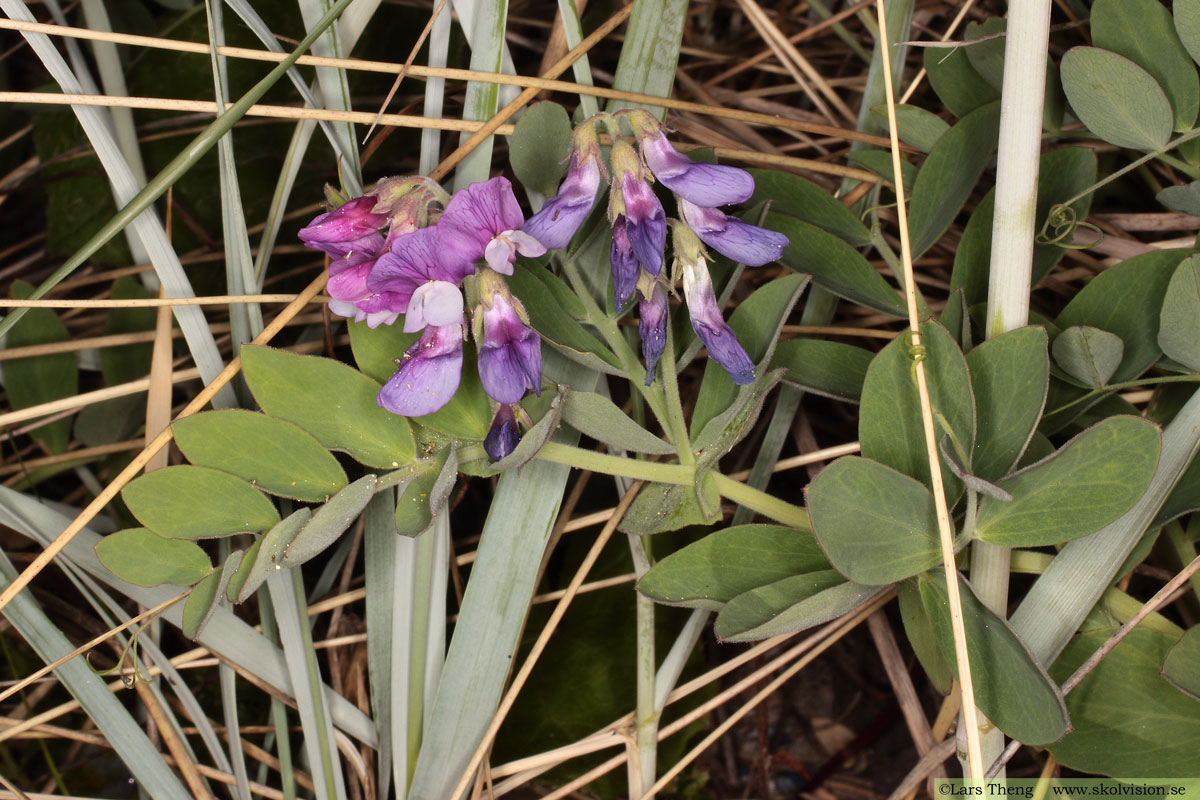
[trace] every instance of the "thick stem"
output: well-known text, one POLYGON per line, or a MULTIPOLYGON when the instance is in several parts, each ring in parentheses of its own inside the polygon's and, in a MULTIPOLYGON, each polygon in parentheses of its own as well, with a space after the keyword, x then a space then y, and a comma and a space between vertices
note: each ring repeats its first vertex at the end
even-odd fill
POLYGON ((676 367, 673 328, 668 319, 666 327, 666 344, 664 353, 660 361, 662 365, 664 390, 672 428, 672 437, 675 441, 680 463, 690 466, 695 464, 695 457, 691 450, 686 421, 679 391, 676 367))
MULTIPOLYGON (((656 773, 659 711, 655 702, 656 665, 654 601, 637 592, 635 596, 636 620, 636 705, 634 725, 634 734, 637 756, 628 761, 628 778, 630 797, 642 799, 647 788, 654 785, 656 773)), ((636 575, 639 579, 651 568, 651 562, 644 537, 632 535, 628 537, 636 575)))

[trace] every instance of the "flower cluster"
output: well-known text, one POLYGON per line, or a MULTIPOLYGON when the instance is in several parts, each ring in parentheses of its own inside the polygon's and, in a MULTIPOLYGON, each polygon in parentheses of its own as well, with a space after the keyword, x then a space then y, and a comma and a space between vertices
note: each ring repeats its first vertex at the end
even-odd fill
POLYGON ((421 177, 383 180, 371 192, 316 218, 298 234, 303 242, 330 255, 328 290, 331 311, 375 326, 394 323, 404 314, 403 331, 422 334, 399 360, 399 369, 378 393, 378 404, 394 413, 411 417, 433 413, 448 403, 460 384, 467 321, 462 288, 471 277, 477 299, 471 314, 471 328, 478 351, 478 368, 483 389, 500 406, 485 446, 493 460, 508 454, 519 440, 512 408, 530 389, 540 395, 542 367, 541 342, 519 300, 510 293, 502 275, 511 275, 517 255, 536 256, 546 253, 546 247, 522 228, 525 220, 508 181, 501 177, 475 184, 450 196, 432 180, 421 177))
POLYGON ((751 174, 730 166, 695 162, 678 152, 667 140, 662 124, 645 110, 633 110, 595 116, 575 130, 568 172, 557 195, 525 223, 524 230, 550 248, 565 248, 590 211, 604 174, 595 124, 604 123, 613 135, 608 215, 612 230, 611 264, 616 306, 622 308, 638 293, 642 345, 647 384, 651 383, 665 344, 668 281, 663 269, 667 228, 671 226, 676 272, 682 272, 684 293, 694 329, 706 347, 711 358, 728 371, 735 383, 746 384, 754 381, 754 365, 722 317, 707 267, 706 245, 734 261, 750 266, 761 266, 779 258, 788 241, 785 236, 726 215, 717 207, 747 201, 755 189, 751 174), (650 185, 655 179, 674 194, 681 220, 668 223, 663 206, 650 185), (625 119, 633 131, 638 148, 620 139, 619 121, 625 119))

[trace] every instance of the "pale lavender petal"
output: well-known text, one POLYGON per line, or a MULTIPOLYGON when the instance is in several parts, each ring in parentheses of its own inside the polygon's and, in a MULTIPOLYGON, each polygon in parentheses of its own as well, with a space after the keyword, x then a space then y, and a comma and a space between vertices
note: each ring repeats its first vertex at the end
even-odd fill
POLYGON ((498 461, 511 453, 520 441, 521 437, 512 408, 508 405, 501 405, 495 416, 490 429, 484 441, 485 451, 492 461, 498 461))
POLYGON ((330 312, 338 316, 349 318, 357 318, 361 312, 353 302, 333 298, 329 301, 328 305, 330 312))
POLYGON ((544 255, 548 248, 533 236, 522 230, 510 230, 502 233, 501 237, 511 241, 519 254, 526 257, 535 258, 544 255))
POLYGON ((370 329, 374 329, 382 325, 393 325, 399 317, 399 313, 395 312, 383 311, 368 313, 360 311, 360 316, 355 318, 359 321, 365 320, 370 329))
POLYGON ((625 206, 625 215, 628 234, 633 250, 642 266, 653 275, 657 276, 662 266, 666 235, 665 213, 660 201, 648 185, 636 179, 632 173, 626 173, 622 189, 625 206))
POLYGON ((591 210, 600 185, 601 177, 598 163, 595 158, 586 158, 580 165, 578 155, 573 155, 570 168, 556 196, 552 198, 532 217, 525 224, 523 230, 534 237, 548 249, 565 249, 591 210))
POLYGON ((622 308, 633 295, 640 269, 637 258, 633 251, 624 217, 619 215, 613 226, 610 259, 614 285, 614 301, 617 308, 622 308))
POLYGON ((642 139, 642 155, 655 177, 674 193, 700 206, 711 207, 744 202, 754 193, 754 180, 747 171, 734 167, 693 161, 679 153, 660 132, 657 136, 647 136, 642 139))
POLYGON ((750 266, 761 266, 778 259, 789 242, 786 236, 777 232, 748 224, 737 218, 728 216, 716 209, 700 207, 680 197, 679 205, 681 212, 687 224, 703 242, 732 260, 750 266))
POLYGON ((730 374, 733 383, 740 385, 752 383, 755 377, 755 366, 738 341, 736 335, 722 317, 707 269, 702 262, 695 265, 685 263, 683 273, 684 292, 693 328, 708 350, 708 355, 730 374))
POLYGON ((513 242, 504 237, 497 237, 488 242, 484 252, 484 259, 492 269, 499 273, 511 276, 516 256, 516 248, 513 242))
POLYGON ((456 193, 447 204, 438 224, 458 227, 476 240, 479 251, 475 258, 481 257, 487 242, 502 231, 522 228, 524 221, 523 214, 512 190, 511 184, 505 177, 497 177, 485 182, 475 183, 456 193))
POLYGON ((412 417, 430 414, 445 406, 453 396, 460 382, 463 357, 462 325, 426 328, 420 339, 404 354, 400 368, 379 391, 377 401, 380 406, 396 414, 412 417))
POLYGON ((411 296, 405 314, 404 332, 410 333, 418 331, 428 326, 444 326, 464 323, 463 300, 462 294, 454 284, 442 281, 430 281, 419 286, 411 296))

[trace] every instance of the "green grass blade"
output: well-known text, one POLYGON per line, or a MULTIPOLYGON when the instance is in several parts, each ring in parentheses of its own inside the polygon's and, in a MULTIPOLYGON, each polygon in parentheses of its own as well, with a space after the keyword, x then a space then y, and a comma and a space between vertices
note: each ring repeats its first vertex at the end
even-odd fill
MULTIPOLYGON (((574 0, 558 0, 558 9, 563 21, 564 31, 566 43, 569 50, 573 49, 579 45, 583 38, 582 27, 579 13, 574 0)), ((586 53, 572 64, 572 69, 576 84, 587 86, 593 85, 590 63, 586 53)), ((589 117, 597 113, 598 107, 596 98, 590 95, 580 95, 580 104, 584 117, 589 117)))
MULTIPOLYGON (((452 16, 448 7, 434 21, 429 37, 428 67, 446 67, 450 43, 452 16)), ((431 128, 422 131, 418 174, 427 175, 437 166, 440 155, 441 132, 431 128)), ((427 78, 424 99, 424 116, 431 118, 440 118, 443 114, 445 87, 445 78, 427 78)))
POLYGON ((255 291, 261 290, 276 240, 287 209, 287 205, 297 176, 303 165, 303 160, 315 128, 315 123, 311 120, 303 120, 297 123, 285 154, 283 168, 277 181, 265 221, 253 269, 253 284, 255 291))
MULTIPOLYGON (((635 6, 627 26, 626 34, 614 80, 614 88, 627 91, 669 97, 673 89, 683 28, 688 4, 687 0, 641 0, 635 6)), ((609 111, 633 107, 638 104, 615 102, 609 104, 609 111)), ((658 106, 645 106, 661 120, 666 109, 658 106)))
MULTIPOLYGON (((508 4, 508 0, 474 3, 475 12, 473 20, 462 17, 462 24, 471 42, 470 70, 497 73, 502 71, 508 4)), ((490 136, 456 166, 454 190, 462 189, 472 183, 487 180, 491 168, 494 137, 490 136)), ((496 84, 471 81, 467 86, 463 115, 466 120, 483 121, 493 116, 498 109, 500 87, 496 84)), ((471 134, 464 132, 459 141, 465 141, 471 134)))
POLYGON ((366 599, 366 626, 370 634, 367 641, 368 674, 372 712, 378 732, 378 795, 387 798, 392 778, 393 739, 403 739, 403 732, 393 732, 394 704, 400 694, 393 689, 393 674, 404 669, 408 661, 404 657, 406 642, 393 628, 395 615, 406 579, 406 571, 397 554, 400 537, 396 534, 394 518, 395 490, 378 492, 366 507, 364 525, 364 560, 366 599))
MULTIPOLYGON (((350 197, 363 194, 361 167, 354 124, 349 122, 333 123, 334 133, 338 140, 341 157, 338 167, 344 188, 350 197)), ((317 80, 325 107, 336 110, 353 111, 347 79, 347 72, 343 69, 327 67, 316 67, 317 80)), ((312 45, 313 54, 317 56, 339 58, 347 56, 353 43, 344 43, 338 24, 324 27, 322 34, 312 45)), ((333 4, 330 0, 298 0, 299 9, 306 28, 310 30, 319 25, 322 16, 328 13, 333 4)))

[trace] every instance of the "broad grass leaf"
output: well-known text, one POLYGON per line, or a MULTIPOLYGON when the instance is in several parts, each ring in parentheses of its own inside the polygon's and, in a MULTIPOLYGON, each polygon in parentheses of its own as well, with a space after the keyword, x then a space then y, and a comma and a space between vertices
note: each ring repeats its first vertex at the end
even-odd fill
POLYGON ((146 528, 132 528, 115 532, 101 539, 95 547, 96 556, 107 569, 120 579, 139 586, 152 587, 164 584, 191 586, 209 574, 213 569, 208 556, 200 546, 190 541, 163 537, 146 528))
POLYGON ((870 232, 860 219, 827 191, 802 177, 781 171, 748 169, 755 182, 754 193, 745 205, 749 207, 769 201, 771 211, 795 217, 826 231, 857 247, 870 244, 870 232))
POLYGON ((557 103, 547 101, 534 104, 527 109, 517 122, 509 147, 509 159, 515 175, 522 185, 533 189, 548 197, 556 193, 559 183, 567 168, 565 160, 571 144, 571 121, 565 109, 557 103))
POLYGON ((261 490, 280 496, 310 502, 322 502, 346 486, 347 476, 335 458, 313 437, 294 424, 246 410, 229 409, 206 412, 176 421, 172 425, 176 443, 193 464, 218 469, 249 481, 261 490))
POLYGON ((379 407, 376 400, 380 385, 355 369, 331 359, 300 355, 265 347, 248 345, 242 348, 243 371, 252 393, 266 413, 295 424, 314 436, 323 447, 344 451, 369 467, 395 468, 411 462, 415 454, 415 446, 408 420, 379 407))
POLYGON ((1170 648, 1163 662, 1162 675, 1172 684, 1195 699, 1200 701, 1200 626, 1194 626, 1185 632, 1183 638, 1170 648))
MULTIPOLYGON (((1165 657, 1179 638, 1140 625, 1112 650, 1066 699, 1071 714, 1072 732, 1049 749, 1059 762, 1073 769, 1108 775, 1165 778, 1194 778, 1196 774, 1196 733, 1200 726, 1200 701, 1186 695, 1160 674, 1165 657)), ((1064 680, 1115 632, 1115 626, 1074 635, 1050 671, 1059 682, 1064 680)))
POLYGON ((836 236, 817 227, 789 216, 772 212, 767 214, 764 226, 787 235, 790 243, 784 250, 781 261, 793 270, 811 275, 814 282, 831 292, 852 301, 893 316, 902 317, 906 314, 904 303, 900 296, 855 248, 836 236))
POLYGON ((1143 151, 1156 151, 1167 145, 1174 123, 1174 114, 1163 90, 1149 73, 1128 58, 1100 48, 1079 46, 1067 52, 1061 61, 1061 75, 1064 89, 1074 112, 1090 131, 1108 143, 1143 151))
MULTIPOLYGON (((9 406, 15 411, 74 395, 78 390, 78 372, 75 353, 65 352, 4 361, 5 389, 9 406)), ((5 347, 10 349, 41 344, 68 341, 71 335, 52 309, 44 308, 30 308, 19 322, 6 334, 5 347)), ((52 453, 64 453, 70 440, 72 421, 68 418, 54 421, 33 430, 31 435, 52 453)), ((34 287, 23 281, 14 281, 11 290, 14 299, 26 299, 31 295, 34 287)))
POLYGON ((1193 127, 1200 105, 1200 84, 1195 67, 1179 37, 1172 16, 1158 0, 1095 0, 1089 18, 1093 43, 1096 47, 1117 53, 1131 60, 1151 75, 1164 92, 1174 112, 1174 131, 1186 131, 1193 127))
POLYGON ((164 537, 190 539, 214 537, 268 530, 280 520, 273 503, 247 482, 226 473, 205 467, 181 465, 163 468, 144 475, 129 483, 122 492, 122 497, 130 511, 144 526, 164 537))
POLYGON ((956 117, 961 119, 976 109, 999 98, 1000 93, 980 75, 971 64, 965 49, 957 48, 948 52, 940 48, 925 48, 923 56, 923 65, 927 71, 931 87, 948 110, 956 117))
POLYGON ((642 594, 664 604, 716 610, 739 594, 795 575, 829 569, 829 564, 813 535, 783 526, 751 524, 716 531, 662 559, 641 578, 637 587, 642 594))
MULTIPOLYGON (((847 161, 852 165, 861 167, 880 176, 887 184, 894 184, 894 167, 890 153, 883 150, 876 150, 864 149, 851 152, 847 154, 847 161)), ((915 184, 918 171, 918 167, 906 159, 901 158, 901 178, 906 192, 910 192, 915 184)))
POLYGON ((359 516, 375 492, 377 477, 372 474, 367 474, 344 488, 326 502, 314 512, 311 518, 286 546, 279 562, 283 567, 293 567, 308 561, 321 553, 342 535, 359 516))
POLYGON ((636 423, 607 398, 592 392, 567 391, 562 403, 562 420, 582 433, 615 449, 662 455, 672 455, 677 451, 674 446, 651 433, 636 423))
POLYGON ((1091 388, 1099 388, 1107 385, 1109 380, 1119 367, 1124 355, 1124 342, 1115 334, 1090 326, 1083 325, 1067 327, 1054 339, 1051 349, 1057 366, 1071 379, 1091 388))
POLYGON ((919 172, 912 191, 909 222, 912 240, 912 256, 917 259, 936 242, 948 228, 961 209, 987 165, 997 141, 999 126, 999 103, 982 106, 970 113, 939 138, 919 172))
POLYGON ((1008 547, 1029 547, 1057 544, 1095 532, 1126 513, 1146 491, 1157 467, 1160 450, 1160 436, 1157 426, 1142 418, 1117 416, 1107 419, 1075 437, 1052 456, 999 482, 999 487, 1013 496, 1009 502, 983 497, 979 507, 975 535, 984 541, 1008 547))
MULTIPOLYGON (((918 106, 906 104, 895 105, 895 111, 899 137, 903 142, 912 146, 925 153, 929 153, 944 133, 950 129, 950 125, 937 115, 918 106)), ((872 112, 886 124, 888 120, 887 105, 878 105, 871 108, 872 112)))
POLYGON ((874 356, 872 352, 859 347, 838 342, 806 338, 783 340, 777 345, 770 367, 787 369, 784 380, 797 385, 810 392, 850 402, 858 402, 869 365, 874 356))
MULTIPOLYGON (((930 477, 920 405, 913 372, 914 363, 909 353, 906 338, 902 336, 888 344, 870 364, 863 387, 860 411, 859 436, 864 456, 878 461, 928 484, 930 477)), ((927 355, 925 369, 938 437, 951 432, 968 457, 972 453, 976 427, 974 402, 966 360, 952 336, 938 323, 928 322, 921 325, 921 341, 927 355), (950 425, 950 430, 945 430, 943 420, 950 425)), ((961 491, 961 483, 944 464, 943 479, 946 483, 948 499, 953 500, 961 491)), ((971 472, 971 465, 963 464, 964 469, 971 472)))
POLYGON ((1163 300, 1157 342, 1166 356, 1194 371, 1200 371, 1200 257, 1193 255, 1183 260, 1173 273, 1163 300))
POLYGON ((910 477, 870 459, 851 456, 837 460, 824 469, 806 489, 807 506, 815 535, 833 566, 850 580, 866 585, 885 585, 909 577, 941 563, 941 551, 933 496, 925 485, 910 477))
POLYGON ((786 577, 774 583, 747 591, 735 597, 720 610, 714 623, 714 632, 719 641, 730 642, 754 641, 806 629, 839 617, 879 591, 879 587, 861 585, 847 581, 834 569, 786 577))
POLYGON ((1039 327, 1024 327, 1007 332, 984 342, 966 355, 976 407, 977 423, 971 466, 971 473, 992 483, 1008 474, 1020 458, 1035 431, 1046 401, 1049 381, 1049 361, 1046 331, 1039 327))
MULTIPOLYGON (((1059 740, 1068 730, 1067 710, 1057 685, 1034 659, 1026 646, 1004 619, 997 616, 978 599, 969 583, 956 573, 958 579, 975 699, 981 711, 1006 734, 1027 744, 1045 744, 1059 740)), ((924 609, 931 619, 941 651, 954 673, 958 671, 945 578, 940 571, 921 575, 918 581, 924 609)))

